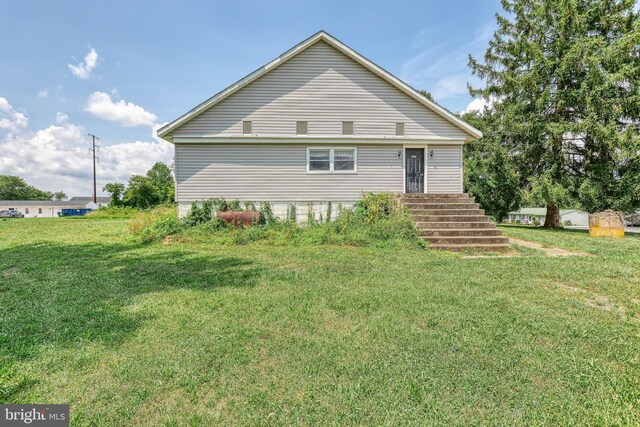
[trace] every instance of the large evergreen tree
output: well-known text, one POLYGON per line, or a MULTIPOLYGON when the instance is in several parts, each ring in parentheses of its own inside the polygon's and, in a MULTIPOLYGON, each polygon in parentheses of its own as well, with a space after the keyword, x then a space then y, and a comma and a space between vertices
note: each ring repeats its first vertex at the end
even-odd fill
POLYGON ((507 16, 497 15, 498 28, 481 62, 470 57, 471 70, 487 84, 482 88, 471 88, 471 94, 493 101, 493 106, 485 112, 489 137, 502 143, 510 154, 526 189, 547 205, 546 227, 559 226, 559 206, 574 201, 590 212, 610 208, 629 211, 640 206, 640 27, 633 0, 501 0, 507 16))
POLYGON ((463 148, 465 161, 464 174, 464 181, 465 191, 476 199, 482 209, 497 221, 505 219, 510 211, 518 209, 522 198, 522 192, 520 188, 520 177, 508 151, 508 146, 504 144, 500 135, 493 134, 488 131, 484 115, 473 112, 461 116, 464 120, 483 132, 485 136, 472 144, 465 144, 463 148))

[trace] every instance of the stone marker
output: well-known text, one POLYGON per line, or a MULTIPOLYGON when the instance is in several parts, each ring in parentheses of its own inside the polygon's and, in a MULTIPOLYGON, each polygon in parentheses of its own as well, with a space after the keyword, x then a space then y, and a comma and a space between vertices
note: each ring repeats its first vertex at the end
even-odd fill
POLYGON ((589 215, 589 235, 593 237, 609 237, 624 238, 624 218, 621 213, 610 210, 606 210, 603 212, 595 213, 589 215))

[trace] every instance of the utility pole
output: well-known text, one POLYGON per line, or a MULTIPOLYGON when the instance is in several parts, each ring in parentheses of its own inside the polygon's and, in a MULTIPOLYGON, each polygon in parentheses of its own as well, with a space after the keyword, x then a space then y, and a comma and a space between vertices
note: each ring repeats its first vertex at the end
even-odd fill
POLYGON ((97 191, 96 170, 96 159, 99 163, 99 158, 96 157, 96 149, 99 150, 99 146, 96 146, 96 140, 100 139, 96 136, 89 133, 88 135, 92 137, 92 148, 89 149, 89 153, 92 154, 93 160, 93 203, 97 205, 97 191))

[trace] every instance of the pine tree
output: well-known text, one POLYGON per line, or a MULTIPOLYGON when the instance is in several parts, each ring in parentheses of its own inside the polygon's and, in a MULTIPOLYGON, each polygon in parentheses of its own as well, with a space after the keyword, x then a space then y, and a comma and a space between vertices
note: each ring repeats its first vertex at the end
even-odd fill
POLYGON ((487 129, 484 115, 473 112, 461 116, 464 120, 483 132, 484 137, 471 144, 465 144, 463 148, 465 160, 464 175, 465 192, 474 197, 484 211, 498 222, 506 218, 509 212, 519 208, 522 197, 522 192, 520 188, 520 178, 517 170, 511 159, 507 146, 502 139, 491 134, 487 129))
POLYGON ((485 88, 470 88, 471 95, 493 101, 493 106, 485 112, 491 135, 506 144, 526 189, 547 204, 546 227, 559 227, 559 206, 573 201, 589 212, 610 208, 629 211, 640 206, 640 27, 633 0, 502 0, 502 5, 508 16, 497 15, 498 28, 485 54, 483 64, 471 56, 469 63, 473 73, 485 81, 485 88))

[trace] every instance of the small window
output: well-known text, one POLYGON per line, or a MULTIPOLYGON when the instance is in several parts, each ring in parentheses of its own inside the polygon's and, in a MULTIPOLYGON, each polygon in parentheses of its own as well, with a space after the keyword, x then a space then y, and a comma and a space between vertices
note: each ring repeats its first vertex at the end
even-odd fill
POLYGON ((334 149, 334 170, 339 171, 355 171, 355 149, 334 149))
POLYGON ((330 149, 309 149, 309 171, 330 171, 330 149))
POLYGON ((308 148, 308 172, 343 173, 356 172, 356 165, 357 157, 355 148, 308 148))
POLYGON ((243 134, 252 134, 252 121, 243 121, 243 134))
POLYGON ((354 125, 353 121, 343 121, 342 124, 342 134, 345 135, 353 135, 354 133, 354 125))
POLYGON ((25 208, 25 214, 29 214, 29 208, 25 208))
POLYGON ((297 121, 296 124, 296 134, 299 135, 307 135, 308 131, 308 122, 306 121, 297 121))
POLYGON ((396 123, 396 136, 404 136, 405 132, 405 125, 406 124, 398 122, 400 123, 396 123))
POLYGON ((41 214, 42 214, 42 208, 38 208, 38 213, 41 214))

